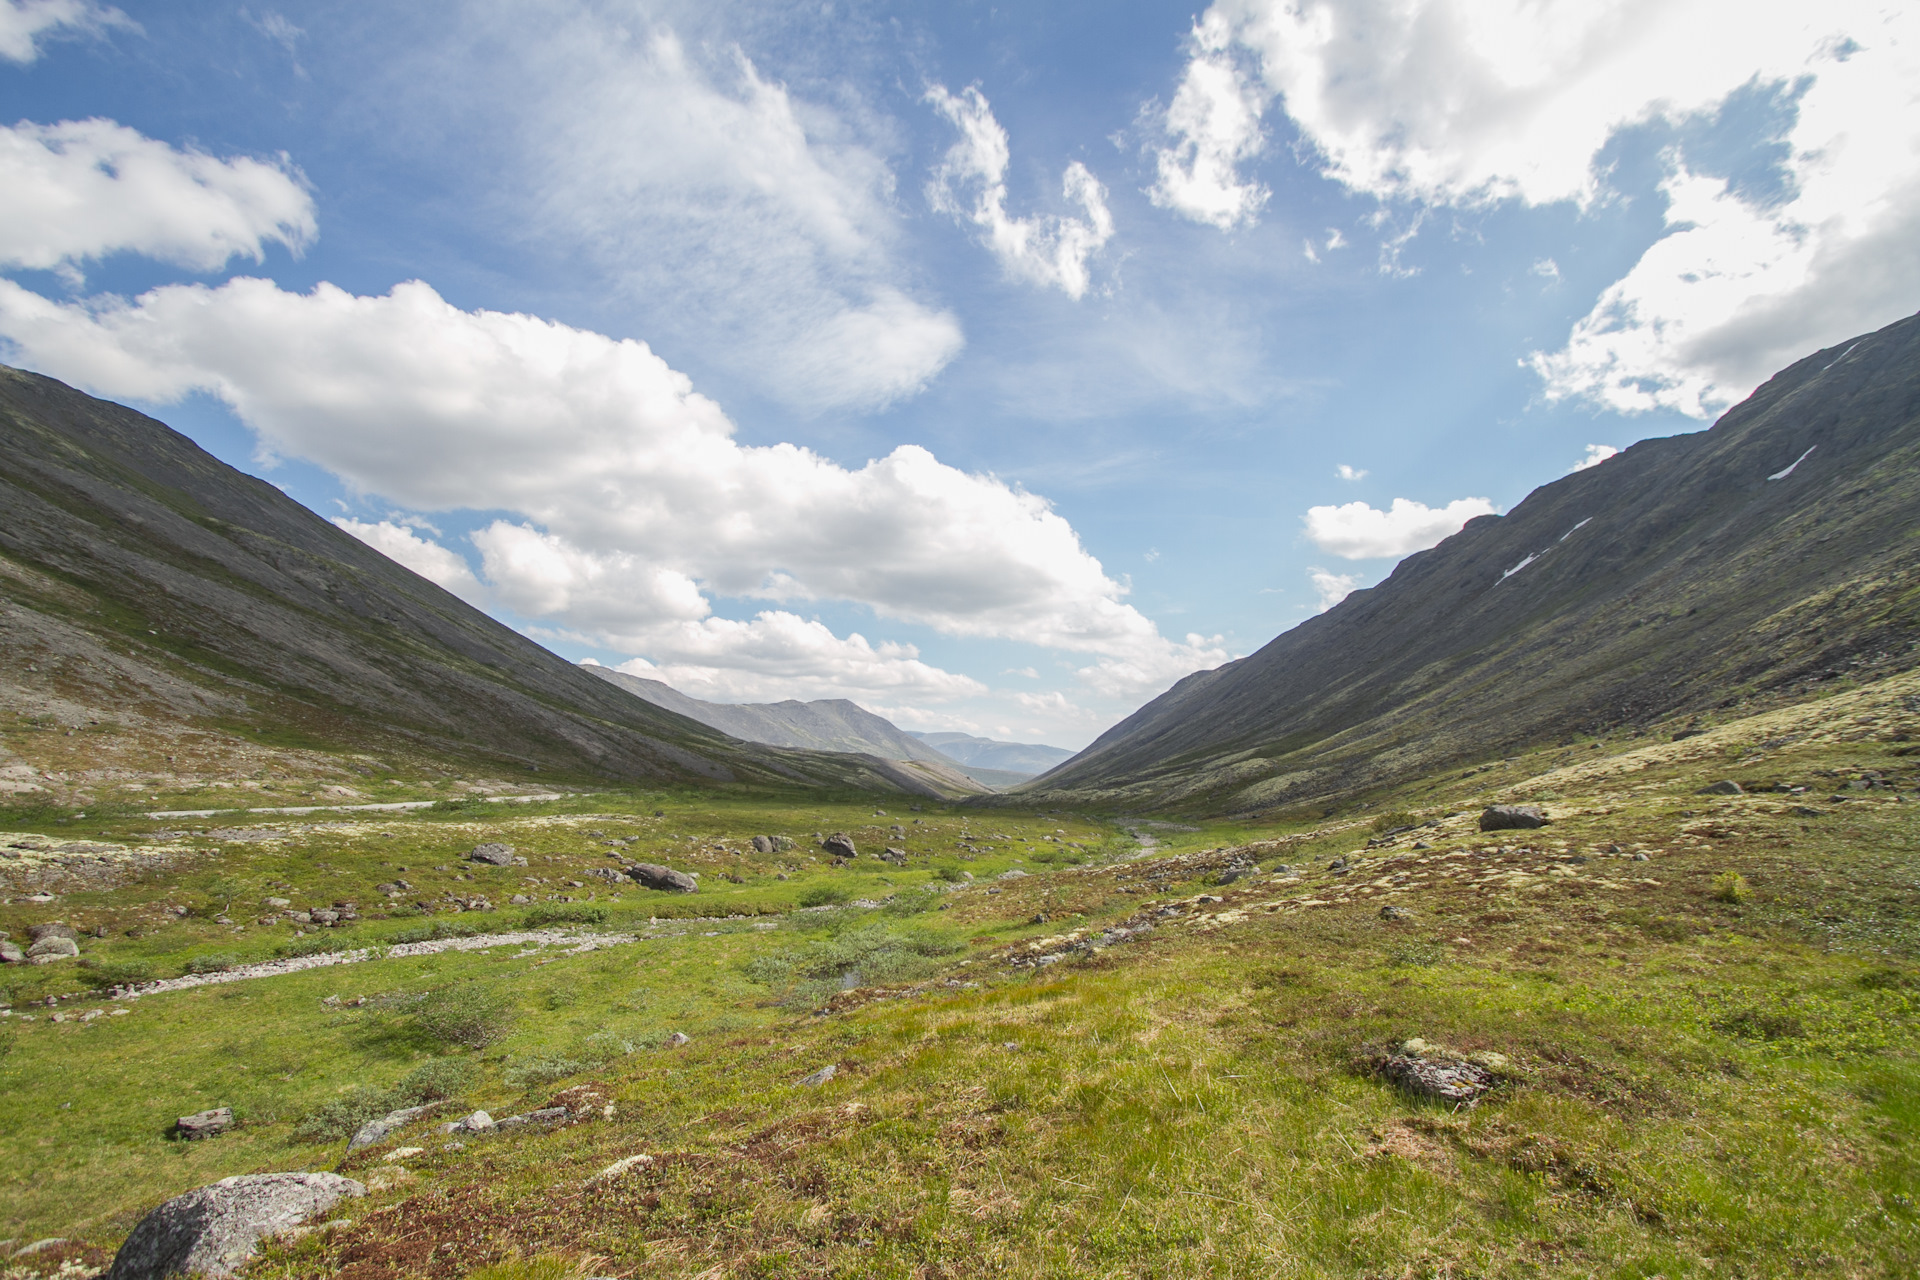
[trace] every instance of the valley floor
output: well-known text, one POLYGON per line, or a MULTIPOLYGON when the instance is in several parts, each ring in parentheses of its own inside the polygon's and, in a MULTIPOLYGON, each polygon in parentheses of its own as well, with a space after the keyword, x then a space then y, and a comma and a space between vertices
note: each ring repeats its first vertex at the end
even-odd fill
MULTIPOLYGON (((555 800, 497 805, 426 774, 365 779, 354 790, 439 802, 413 811, 168 819, 55 805, 10 810, 0 828, 1 928, 24 946, 30 926, 59 919, 79 933, 80 959, 0 968, 0 1237, 10 1237, 0 1277, 90 1274, 160 1200, 232 1173, 338 1168, 370 1191, 255 1259, 249 1276, 435 1277, 652 1276, 1907 1276, 1920 1266, 1920 761, 1912 753, 1920 679, 1909 675, 1689 734, 1580 742, 1405 784, 1334 812, 1212 822, 716 790, 572 793, 555 800), (1494 1086, 1470 1106, 1419 1099, 1394 1083, 1386 1062, 1417 1037, 1436 1053, 1491 1064, 1494 1086), (364 1119, 415 1103, 436 1109, 384 1141, 345 1156, 346 1138, 364 1119), (448 1136, 439 1125, 477 1110, 518 1116, 563 1106, 551 1122, 448 1136), (652 893, 619 873, 639 861, 699 874, 698 894, 652 893), (1542 804, 1547 828, 1480 833, 1482 805, 1542 804), (199 1142, 172 1136, 175 1116, 232 1106, 237 1127, 199 1142), (488 866, 465 857, 480 843, 506 843, 526 865, 488 866), (820 839, 850 835, 860 855, 837 867, 820 839), (355 952, 353 964, 247 967, 355 952), (1730 778, 1743 794, 1698 794, 1730 778)), ((211 784, 153 777, 152 810, 200 809, 211 784)), ((306 778, 267 778, 245 795, 263 806, 318 793, 306 778)), ((35 741, 22 729, 4 743, 31 765, 35 741)))

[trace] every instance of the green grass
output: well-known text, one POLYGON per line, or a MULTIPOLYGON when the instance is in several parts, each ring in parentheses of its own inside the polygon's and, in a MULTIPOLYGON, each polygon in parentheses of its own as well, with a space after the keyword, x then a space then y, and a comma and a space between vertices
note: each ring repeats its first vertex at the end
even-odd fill
MULTIPOLYGON (((1920 1252, 1913 1187, 1920 1184, 1920 806, 1868 790, 1804 819, 1790 796, 1696 797, 1704 781, 1805 782, 1826 796, 1866 769, 1912 781, 1915 762, 1846 723, 1844 731, 1730 756, 1590 750, 1616 773, 1550 772, 1562 750, 1482 775, 1413 779, 1348 810, 1149 828, 1160 846, 1144 859, 1114 817, 881 801, 719 791, 600 793, 523 811, 488 805, 302 828, 279 843, 182 842, 172 864, 43 908, 0 905, 10 933, 53 911, 87 929, 87 964, 0 971, 18 1013, 0 1028, 0 1237, 68 1236, 108 1250, 159 1199, 234 1172, 335 1166, 354 1122, 416 1098, 512 1115, 587 1081, 616 1111, 555 1130, 470 1138, 456 1151, 421 1129, 402 1136, 425 1153, 392 1165, 386 1143, 338 1166, 375 1188, 344 1229, 276 1246, 254 1274, 385 1276, 1506 1276, 1909 1275, 1920 1252), (28 1000, 75 990, 63 1013, 112 1006, 80 981, 175 974, 324 946, 375 947, 511 929, 541 916, 563 928, 635 939, 583 953, 517 946, 390 958, 145 997, 124 1016, 54 1024, 28 1000), (1408 1037, 1510 1060, 1496 1091, 1458 1111, 1412 1099, 1376 1072, 1383 1053, 1408 1037), (1376 832, 1550 791, 1551 828, 1480 836, 1468 815, 1366 851, 1376 832), (301 904, 356 900, 364 918, 342 931, 254 924, 255 902, 272 894, 301 904), (700 894, 659 895, 585 873, 642 859, 701 874, 700 894), (1013 963, 1122 922, 1153 919, 1152 933, 1044 968, 1013 963), (169 1139, 173 1116, 234 1105, 241 1127, 204 1143, 169 1139), (1303 871, 1298 881, 1211 882, 1234 850, 1303 871), (483 839, 515 845, 527 867, 481 868, 458 857, 483 839), (864 856, 835 870, 812 835, 845 830, 864 856), (906 825, 907 868, 869 858, 906 825), (452 912, 447 894, 488 896, 497 912, 452 912), (754 855, 753 834, 790 835, 792 851, 754 855), (639 1152, 654 1162, 604 1182, 598 1171, 639 1152), (390 903, 375 887, 399 877, 414 887, 390 903), (798 1082, 828 1063, 838 1074, 817 1088, 798 1082)), ((161 824, 127 818, 84 833, 120 839, 161 824)))

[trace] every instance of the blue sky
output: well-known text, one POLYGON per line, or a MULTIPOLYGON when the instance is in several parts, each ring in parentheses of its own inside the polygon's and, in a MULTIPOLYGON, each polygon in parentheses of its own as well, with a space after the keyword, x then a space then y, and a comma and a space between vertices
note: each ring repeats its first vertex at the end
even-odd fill
POLYGON ((849 696, 907 726, 1079 746, 1187 672, 1247 653, 1480 514, 1638 438, 1699 429, 1782 364, 1920 306, 1920 31, 1901 5, 1478 0, 1224 0, 1203 11, 1172 5, 425 3, 397 6, 0 0, 0 328, 0 357, 142 408, 566 656, 622 665, 717 701, 849 696))

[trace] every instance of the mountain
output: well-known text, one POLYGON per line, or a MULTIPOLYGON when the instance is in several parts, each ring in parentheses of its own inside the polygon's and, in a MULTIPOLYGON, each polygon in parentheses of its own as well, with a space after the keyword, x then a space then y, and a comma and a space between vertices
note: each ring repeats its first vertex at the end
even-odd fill
POLYGON ((1006 785, 1042 774, 1073 756, 1073 752, 1052 746, 1005 742, 954 732, 933 732, 912 735, 974 771, 987 771, 1006 776, 1006 785))
POLYGON ((1386 581, 1285 633, 1251 656, 1184 679, 1041 781, 1020 789, 1021 798, 1237 811, 1350 796, 1388 780, 1583 735, 1642 730, 1657 720, 1804 694, 1830 682, 1873 679, 1920 663, 1920 351, 1920 316, 1795 362, 1703 432, 1643 441, 1604 462, 1539 488, 1505 516, 1480 516, 1433 549, 1404 559, 1386 581))
POLYGON ((0 674, 0 705, 22 720, 74 726, 105 722, 173 741, 184 733, 231 748, 419 753, 528 772, 557 771, 595 778, 780 782, 945 794, 959 789, 884 759, 781 750, 731 739, 703 724, 626 696, 358 541, 264 482, 236 471, 154 419, 38 375, 0 365, 0 641, 9 659, 0 674))
POLYGON ((884 760, 913 764, 919 772, 962 794, 981 790, 954 760, 851 701, 842 699, 751 704, 720 704, 693 698, 663 683, 598 665, 585 665, 583 671, 654 706, 667 709, 742 740, 782 747, 867 754, 884 760))

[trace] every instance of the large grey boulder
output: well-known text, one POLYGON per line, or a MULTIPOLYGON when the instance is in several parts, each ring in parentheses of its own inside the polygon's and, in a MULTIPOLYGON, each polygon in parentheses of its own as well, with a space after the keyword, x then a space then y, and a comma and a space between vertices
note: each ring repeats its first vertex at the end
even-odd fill
POLYGON ((419 1116, 432 1109, 433 1103, 394 1111, 376 1119, 367 1121, 358 1129, 350 1140, 347 1150, 349 1154, 361 1148, 378 1143, 419 1116))
POLYGON ((822 845, 824 852, 833 857, 849 859, 857 857, 857 849, 851 837, 844 833, 836 832, 826 838, 822 845))
POLYGON ((50 935, 35 942, 26 952, 27 959, 36 964, 41 964, 79 957, 80 952, 77 942, 72 939, 55 935, 50 935))
POLYGON ((79 934, 75 928, 63 922, 55 921, 30 926, 29 937, 32 942, 38 942, 49 937, 60 937, 78 942, 79 934))
POLYGON ((1706 795, 1744 795, 1744 790, 1739 783, 1730 779, 1719 781, 1699 789, 1695 794, 1706 795))
POLYGON ((1549 821, 1543 809, 1537 806, 1495 805, 1484 810, 1479 821, 1479 828, 1482 832, 1511 829, 1532 829, 1547 826, 1549 821))
POLYGON ((362 1183, 330 1173, 277 1173, 230 1177, 171 1199, 143 1218, 119 1250, 105 1280, 160 1280, 177 1275, 229 1278, 246 1262, 262 1239, 281 1233, 329 1210, 344 1197, 365 1195, 362 1183))
POLYGON ((498 866, 511 866, 514 860, 514 850, 512 846, 498 843, 484 843, 477 846, 467 854, 468 860, 498 866))
POLYGON ((10 940, 0 940, 0 963, 25 963, 27 958, 25 951, 16 944, 10 940))
POLYGON ((688 874, 659 865, 642 863, 627 867, 626 874, 636 882, 649 889, 671 892, 692 893, 698 891, 698 883, 688 874))

